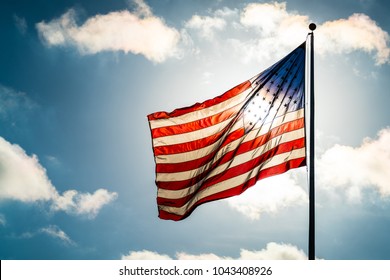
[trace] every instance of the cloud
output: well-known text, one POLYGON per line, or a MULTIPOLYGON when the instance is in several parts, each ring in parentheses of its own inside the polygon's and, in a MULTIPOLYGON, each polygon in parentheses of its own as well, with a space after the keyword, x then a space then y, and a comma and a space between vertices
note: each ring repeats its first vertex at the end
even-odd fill
POLYGON ((272 177, 259 181, 256 185, 249 189, 239 196, 237 196, 227 199, 229 206, 253 220, 259 219, 262 213, 275 213, 282 209, 296 205, 301 205, 307 203, 308 199, 307 194, 297 183, 295 179, 292 178, 290 173, 285 173, 280 175, 272 177))
POLYGON ((183 252, 180 252, 176 253, 176 259, 179 260, 227 260, 232 258, 226 257, 221 257, 212 253, 201 254, 197 255, 190 254, 183 252))
POLYGON ((0 226, 5 226, 7 223, 5 216, 6 215, 4 215, 0 213, 0 226))
POLYGON ((318 46, 316 49, 321 52, 327 52, 348 53, 355 50, 361 50, 370 53, 375 52, 375 59, 377 64, 383 64, 389 61, 390 53, 390 49, 387 45, 389 41, 389 34, 378 26, 377 23, 365 14, 354 14, 347 19, 342 19, 326 22, 318 27, 318 46))
POLYGON ((79 193, 74 190, 69 190, 65 192, 61 195, 56 195, 53 201, 53 205, 52 206, 54 210, 61 210, 70 213, 74 213, 78 215, 86 215, 89 217, 94 218, 98 213, 103 206, 111 202, 117 198, 117 193, 111 193, 104 189, 97 189, 93 194, 87 193, 79 193))
POLYGON ((143 1, 145 0, 133 0, 133 2, 135 5, 136 12, 135 13, 140 16, 147 17, 152 17, 153 15, 151 8, 143 1))
POLYGON ((247 5, 242 12, 240 22, 247 27, 253 27, 263 36, 287 36, 289 32, 281 32, 287 28, 290 32, 290 30, 307 32, 307 27, 308 17, 287 12, 286 6, 286 2, 280 3, 275 2, 273 3, 266 3, 262 4, 258 3, 252 3, 247 5))
POLYGON ((231 38, 230 43, 232 48, 239 52, 244 61, 248 61, 255 60, 262 61, 270 59, 274 59, 283 55, 301 43, 305 39, 308 30, 309 18, 304 15, 300 15, 294 12, 287 12, 286 3, 251 3, 244 7, 240 15, 239 22, 242 29, 255 35, 245 41, 240 38, 231 38))
POLYGON ((49 155, 45 156, 45 158, 46 162, 50 164, 51 166, 55 166, 56 167, 61 166, 61 162, 57 157, 50 155, 49 155))
POLYGON ((148 59, 154 62, 162 62, 168 58, 174 56, 176 52, 176 48, 180 38, 179 32, 175 29, 166 25, 163 19, 157 17, 152 14, 150 7, 141 0, 134 1, 137 6, 135 13, 127 10, 113 12, 103 15, 97 15, 86 20, 82 25, 78 25, 76 21, 76 13, 74 9, 69 10, 59 18, 53 20, 47 23, 43 21, 36 24, 36 27, 43 41, 49 46, 72 46, 77 48, 81 54, 94 54, 105 51, 122 51, 126 53, 142 54, 148 59))
POLYGON ((158 252, 147 251, 149 250, 145 250, 141 251, 132 251, 127 255, 122 255, 121 258, 123 260, 171 260, 171 258, 167 255, 163 255, 156 253, 158 252))
MULTIPOLYGON (((263 61, 280 57, 301 43, 306 37, 310 20, 309 16, 288 10, 286 2, 260 3, 249 3, 242 10, 225 8, 216 10, 209 15, 194 15, 185 22, 181 31, 167 25, 163 18, 155 16, 149 6, 142 0, 134 0, 134 11, 123 10, 90 17, 83 24, 78 24, 75 10, 71 9, 59 17, 48 22, 42 21, 35 25, 43 42, 50 46, 68 46, 77 48, 82 55, 93 54, 105 51, 120 51, 143 55, 148 59, 154 62, 160 63, 171 57, 179 57, 189 48, 196 49, 193 38, 189 37, 189 30, 195 30, 199 32, 200 38, 215 42, 216 35, 224 34, 224 44, 215 44, 215 48, 229 48, 230 52, 235 51, 245 63, 252 60, 263 61)), ((363 14, 354 14, 346 19, 338 19, 317 24, 316 37, 316 51, 320 54, 343 54, 355 51, 362 51, 373 55, 377 64, 388 63, 390 58, 389 34, 367 15, 363 14)))
POLYGON ((377 139, 366 138, 360 147, 355 147, 340 145, 336 145, 324 152, 318 161, 318 175, 319 183, 327 190, 339 189, 345 191, 350 201, 357 202, 362 199, 362 191, 365 189, 375 189, 384 199, 390 196, 390 138, 390 128, 386 128, 379 131, 377 139))
POLYGON ((42 228, 38 231, 41 233, 46 234, 51 237, 61 240, 63 242, 68 245, 75 245, 75 242, 71 240, 69 236, 62 230, 57 226, 53 225, 50 225, 50 226, 42 228))
MULTIPOLYGON (((269 242, 266 246, 267 247, 259 251, 253 251, 242 249, 240 251, 240 255, 236 260, 307 260, 308 258, 304 252, 293 245, 289 244, 281 244, 273 242, 269 242)), ((161 255, 155 252, 144 250, 142 251, 132 251, 127 255, 123 255, 120 257, 124 260, 170 260, 174 259, 166 255, 161 255)), ((233 258, 223 256, 219 256, 211 253, 194 255, 182 252, 176 253, 175 259, 180 260, 232 260, 233 258)))
POLYGON ((304 252, 296 247, 290 244, 282 244, 271 242, 266 245, 266 248, 259 251, 255 251, 241 250, 240 257, 241 260, 307 260, 308 258, 304 252))
POLYGON ((309 20, 307 16, 303 16, 296 13, 288 12, 286 8, 286 3, 273 3, 251 3, 245 6, 242 10, 225 8, 211 12, 212 16, 206 16, 194 15, 185 25, 185 27, 199 30, 202 38, 206 38, 215 43, 216 34, 223 36, 223 44, 214 44, 219 53, 222 48, 227 49, 229 53, 235 52, 244 62, 248 62, 252 60, 262 61, 280 57, 302 42, 307 33, 309 20))
POLYGON ((186 21, 185 27, 188 28, 198 30, 201 37, 208 39, 212 39, 214 36, 214 32, 218 30, 223 30, 226 25, 226 21, 222 18, 218 17, 203 16, 195 15, 187 22, 186 21))
MULTIPOLYGON (((252 60, 263 61, 280 57, 304 41, 309 31, 308 26, 310 22, 309 16, 288 10, 285 2, 274 2, 272 3, 249 3, 240 11, 232 10, 228 13, 218 12, 224 10, 217 10, 212 17, 195 16, 187 23, 186 27, 198 28, 202 33, 204 37, 211 38, 218 32, 229 30, 228 38, 224 39, 226 46, 240 55, 244 63, 252 60), (235 33, 235 29, 242 32, 235 33), (254 34, 249 38, 247 34, 254 34), (207 22, 211 23, 208 28, 207 22)), ((362 51, 373 55, 377 64, 388 63, 390 58, 389 34, 385 31, 373 20, 365 14, 354 14, 346 19, 339 19, 316 24, 319 28, 315 31, 316 43, 316 52, 320 54, 343 54, 355 51, 362 51)))
POLYGON ((46 170, 40 165, 36 155, 28 156, 20 146, 8 142, 4 138, 0 137, 0 198, 18 200, 24 202, 32 202, 40 200, 46 201, 51 200, 56 192, 46 174, 46 170))
POLYGON ((22 115, 33 110, 38 107, 36 103, 28 97, 26 93, 18 91, 0 84, 0 120, 13 121, 16 119, 20 119, 22 115))
POLYGON ((13 16, 13 17, 15 25, 19 31, 22 35, 26 34, 28 26, 27 25, 26 19, 22 17, 20 17, 16 15, 13 16))
POLYGON ((29 239, 33 238, 38 235, 43 234, 44 234, 55 239, 59 240, 66 245, 70 245, 75 246, 76 244, 66 233, 57 226, 55 225, 49 225, 49 226, 41 228, 39 230, 32 232, 25 232, 20 235, 21 236, 17 236, 14 238, 23 239, 29 239))
POLYGON ((64 211, 70 214, 81 215, 85 215, 91 218, 95 217, 103 206, 111 202, 117 198, 117 193, 108 191, 104 189, 98 189, 93 194, 87 193, 80 193, 75 190, 69 190, 60 195, 47 176, 46 169, 42 167, 36 155, 29 156, 19 145, 10 143, 0 136, 0 199, 15 200, 23 202, 32 202, 45 201, 51 204, 51 208, 55 211, 64 211))
MULTIPOLYGON (((375 53, 375 59, 377 64, 389 63, 390 49, 388 45, 389 39, 388 33, 380 28, 375 21, 366 15, 362 14, 354 14, 347 19, 340 19, 332 21, 328 21, 318 25, 316 32, 316 50, 320 53, 348 53, 358 50, 370 53, 375 53)), ((286 2, 278 3, 255 4, 250 4, 245 7, 241 17, 241 23, 245 26, 250 27, 254 27, 261 37, 253 42, 249 42, 249 50, 253 52, 268 49, 273 49, 272 46, 277 46, 282 49, 296 46, 305 36, 308 31, 309 18, 305 15, 299 15, 298 13, 287 11, 286 2)))

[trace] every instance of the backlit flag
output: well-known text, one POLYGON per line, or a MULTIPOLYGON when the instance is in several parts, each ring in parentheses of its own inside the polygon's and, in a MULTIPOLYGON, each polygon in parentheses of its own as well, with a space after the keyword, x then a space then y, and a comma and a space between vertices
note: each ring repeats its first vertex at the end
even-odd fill
POLYGON ((305 143, 304 112, 305 42, 288 55, 268 69, 217 97, 185 108, 177 109, 170 113, 158 112, 148 115, 148 119, 151 131, 153 149, 156 166, 157 201, 160 219, 183 220, 200 204, 241 194, 260 179, 283 173, 290 169, 306 165, 305 143))

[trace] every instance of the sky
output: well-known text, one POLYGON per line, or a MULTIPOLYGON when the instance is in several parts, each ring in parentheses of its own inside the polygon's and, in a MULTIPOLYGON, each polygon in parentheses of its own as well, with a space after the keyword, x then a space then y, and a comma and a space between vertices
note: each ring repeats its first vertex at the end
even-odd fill
POLYGON ((3 0, 0 4, 0 27, 2 39, 0 52, 0 259, 308 259, 308 200, 307 171, 305 167, 263 180, 240 196, 201 205, 185 220, 178 222, 160 220, 157 215, 155 175, 150 133, 146 116, 157 111, 170 111, 212 98, 251 78, 282 58, 306 40, 309 22, 315 22, 316 165, 316 258, 333 260, 352 259, 390 259, 390 112, 390 79, 390 4, 383 0, 272 1, 128 0, 102 1, 17 1, 3 0))

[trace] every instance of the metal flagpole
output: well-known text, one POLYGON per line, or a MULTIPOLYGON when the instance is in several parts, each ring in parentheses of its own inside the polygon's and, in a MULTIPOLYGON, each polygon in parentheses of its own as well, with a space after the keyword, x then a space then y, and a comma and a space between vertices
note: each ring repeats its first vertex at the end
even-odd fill
POLYGON ((314 107, 315 103, 314 102, 314 30, 316 29, 316 25, 312 23, 308 26, 311 31, 309 34, 311 38, 310 51, 310 93, 309 97, 310 103, 310 122, 309 151, 309 239, 308 254, 309 260, 315 260, 315 140, 314 133, 315 128, 314 124, 315 120, 314 107))

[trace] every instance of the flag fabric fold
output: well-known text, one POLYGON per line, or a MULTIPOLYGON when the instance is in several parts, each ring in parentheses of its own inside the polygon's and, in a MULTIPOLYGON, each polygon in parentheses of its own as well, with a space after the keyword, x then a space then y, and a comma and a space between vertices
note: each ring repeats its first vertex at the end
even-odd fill
POLYGON ((170 113, 158 112, 148 115, 148 119, 151 132, 153 150, 156 168, 157 202, 160 218, 178 221, 186 218, 200 204, 241 194, 261 179, 286 172, 290 169, 306 165, 304 108, 305 100, 305 54, 306 46, 305 42, 281 60, 251 79, 240 84, 219 96, 186 108, 177 109, 170 113))

